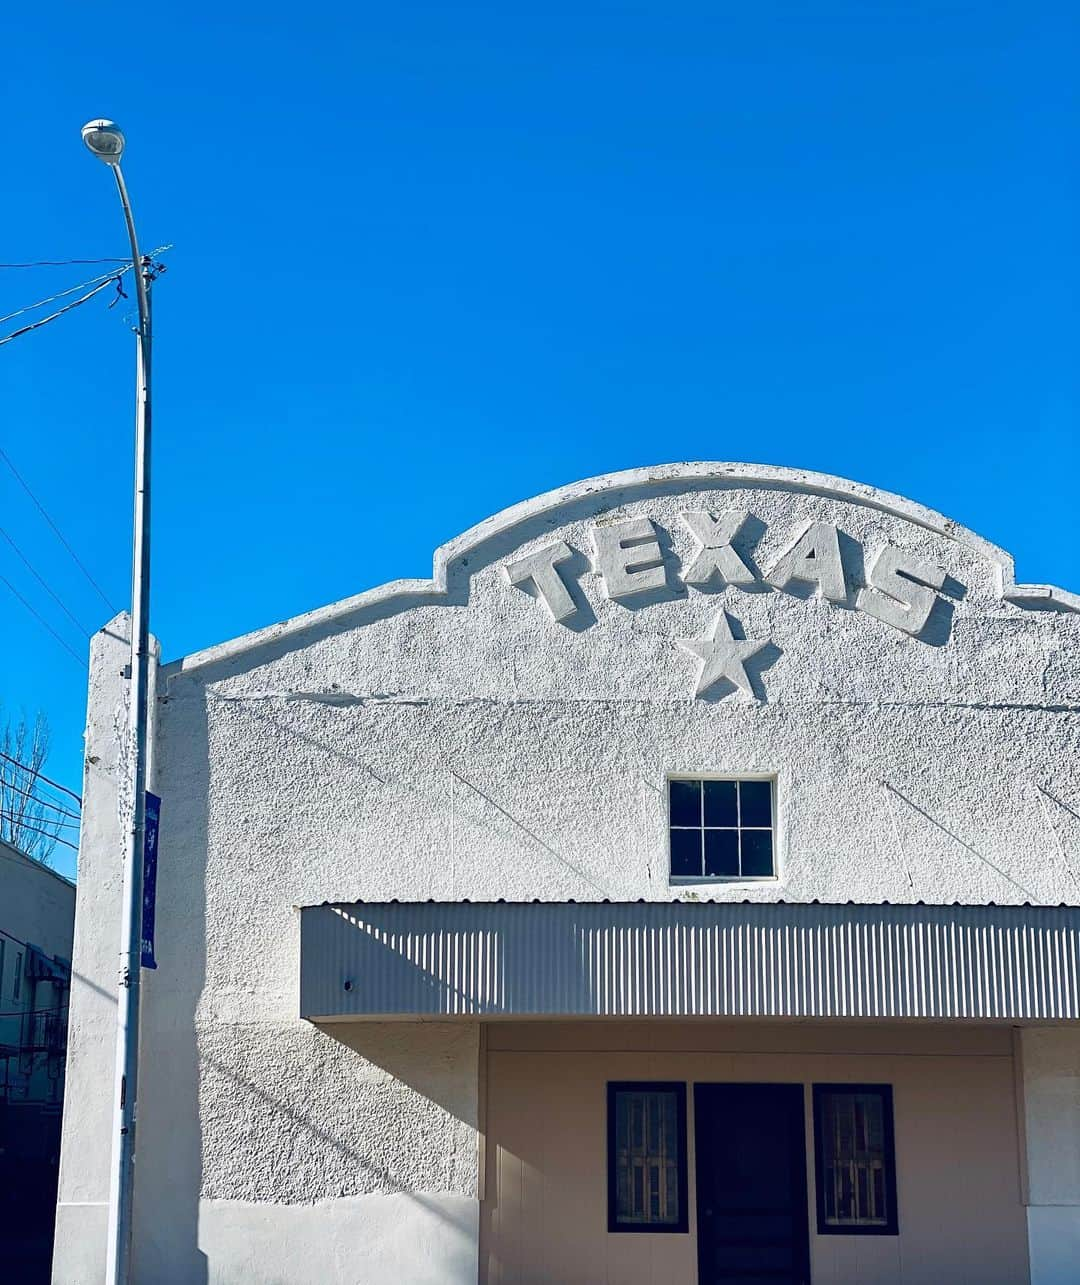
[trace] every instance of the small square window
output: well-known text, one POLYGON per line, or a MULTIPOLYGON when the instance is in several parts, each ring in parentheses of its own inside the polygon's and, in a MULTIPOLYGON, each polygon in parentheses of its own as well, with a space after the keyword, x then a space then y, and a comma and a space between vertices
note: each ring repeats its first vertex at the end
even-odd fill
POLYGON ((818 1084, 814 1085, 815 1151, 819 1234, 860 1235, 898 1235, 892 1092, 890 1085, 818 1084))
POLYGON ((688 1232, 686 1137, 686 1090, 684 1082, 609 1082, 608 1087, 608 1232, 688 1232))
POLYGON ((670 778, 669 782, 669 820, 670 872, 673 879, 731 879, 772 878, 776 874, 774 827, 774 781, 767 780, 670 778))

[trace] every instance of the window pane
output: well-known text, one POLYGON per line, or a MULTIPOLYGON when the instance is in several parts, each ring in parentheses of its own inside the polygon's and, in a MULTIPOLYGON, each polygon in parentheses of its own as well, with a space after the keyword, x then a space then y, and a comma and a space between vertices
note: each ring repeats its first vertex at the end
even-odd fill
POLYGON ((614 1216, 618 1225, 663 1227, 680 1224, 682 1195, 679 1189, 680 1156, 677 1149, 683 1144, 679 1132, 679 1097, 674 1089, 652 1090, 635 1087, 613 1093, 615 1140, 613 1186, 615 1199, 614 1216))
POLYGON ((702 876, 702 833, 699 829, 683 830, 671 829, 670 834, 671 862, 671 875, 676 876, 702 876))
POLYGON ((705 835, 705 874, 716 876, 731 876, 739 874, 738 842, 738 832, 734 830, 706 830, 705 835))
POLYGON ((833 1089, 817 1089, 817 1126, 819 1133, 821 1204, 825 1227, 852 1229, 886 1229, 894 1224, 895 1209, 893 1160, 889 1146, 891 1105, 887 1089, 833 1089))
POLYGON ((741 816, 740 823, 743 827, 772 826, 772 785, 770 781, 743 781, 739 783, 741 816))
POLYGON ((734 827, 738 825, 737 808, 737 783, 733 781, 724 781, 708 780, 703 783, 704 799, 704 826, 727 827, 734 827))
POLYGON ((748 877, 757 877, 770 876, 774 873, 772 843, 772 832, 768 830, 743 830, 741 834, 741 874, 748 877))
POLYGON ((701 781, 673 780, 669 782, 670 794, 670 825, 675 826, 701 826, 701 781))

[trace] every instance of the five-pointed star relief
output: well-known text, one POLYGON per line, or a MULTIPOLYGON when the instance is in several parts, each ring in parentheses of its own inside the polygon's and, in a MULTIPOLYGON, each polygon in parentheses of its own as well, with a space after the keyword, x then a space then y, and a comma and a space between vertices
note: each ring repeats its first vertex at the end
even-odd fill
POLYGON ((716 616, 707 635, 699 639, 675 639, 679 646, 699 658, 699 670, 694 696, 701 696, 720 680, 725 679, 751 696, 755 695, 752 684, 745 667, 747 661, 769 645, 769 640, 735 640, 726 612, 721 610, 716 616))

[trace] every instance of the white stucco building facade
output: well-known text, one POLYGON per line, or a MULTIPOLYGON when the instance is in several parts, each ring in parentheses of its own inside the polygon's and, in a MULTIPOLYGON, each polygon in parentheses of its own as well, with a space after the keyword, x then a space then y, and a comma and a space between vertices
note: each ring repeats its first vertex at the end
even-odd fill
MULTIPOLYGON (((432 581, 402 581, 156 669, 151 787, 161 798, 156 972, 144 974, 135 1215, 136 1278, 143 1283, 475 1282, 891 1282, 1059 1285, 1078 1278, 1080 1235, 1080 597, 1054 587, 1016 584, 1008 554, 920 505, 840 479, 762 466, 681 463, 573 484, 497 515, 438 551, 432 581)), ((103 1279, 116 951, 119 931, 123 619, 93 640, 55 1283, 96 1285, 103 1279)))

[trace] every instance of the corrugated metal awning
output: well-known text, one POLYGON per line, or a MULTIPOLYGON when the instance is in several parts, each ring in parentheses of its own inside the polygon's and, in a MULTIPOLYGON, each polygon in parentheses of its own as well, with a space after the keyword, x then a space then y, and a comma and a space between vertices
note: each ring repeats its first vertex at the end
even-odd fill
POLYGON ((673 1016, 1069 1020, 1080 1018, 1080 908, 702 903, 427 903, 319 905, 302 909, 300 1015, 313 1021, 366 1017, 673 1016))

